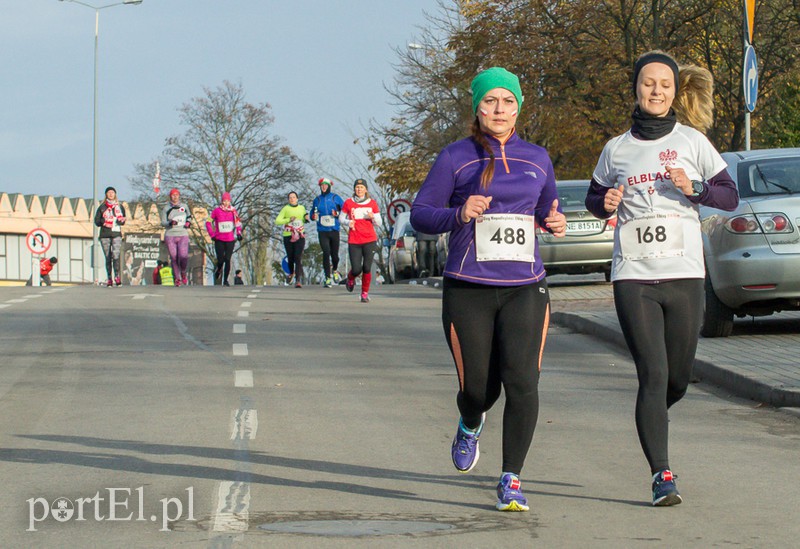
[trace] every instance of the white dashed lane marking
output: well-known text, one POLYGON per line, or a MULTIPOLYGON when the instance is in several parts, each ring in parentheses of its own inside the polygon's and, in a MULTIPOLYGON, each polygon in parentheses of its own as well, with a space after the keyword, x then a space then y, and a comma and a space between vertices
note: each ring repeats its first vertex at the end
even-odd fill
POLYGON ((237 316, 240 317, 249 317, 249 311, 238 311, 237 316))
POLYGON ((214 518, 213 532, 244 532, 248 530, 249 520, 250 487, 248 482, 233 482, 228 481, 219 483, 218 496, 216 511, 214 518))
POLYGON ((233 327, 233 333, 238 334, 242 334, 246 333, 246 324, 234 324, 233 327))
POLYGON ((10 299, 12 300, 7 300, 6 303, 24 303, 28 300, 24 299, 10 299))
POLYGON ((247 308, 251 307, 252 303, 253 302, 247 301, 242 303, 241 307, 246 308, 247 308))
POLYGON ((252 299, 257 297, 256 294, 250 294, 246 297, 249 299, 252 299))
POLYGON ((258 417, 257 410, 253 409, 237 409, 232 412, 232 425, 231 440, 237 441, 250 440, 255 440, 258 428, 258 417))
POLYGON ((235 356, 248 356, 248 349, 247 344, 243 344, 235 343, 232 347, 234 357, 235 356))
POLYGON ((254 387, 253 375, 252 370, 235 370, 235 387, 254 387))

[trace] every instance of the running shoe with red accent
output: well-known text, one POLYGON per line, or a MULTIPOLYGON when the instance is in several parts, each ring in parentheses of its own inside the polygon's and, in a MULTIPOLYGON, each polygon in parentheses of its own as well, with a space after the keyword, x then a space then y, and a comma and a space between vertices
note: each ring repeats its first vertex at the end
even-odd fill
POLYGON ((346 282, 346 288, 348 292, 353 292, 353 290, 355 286, 355 278, 350 276, 348 276, 346 282))
POLYGON ((511 473, 503 473, 497 488, 498 501, 495 508, 501 511, 528 511, 529 509, 527 498, 522 494, 520 481, 518 475, 511 473))
POLYGON ((481 417, 481 422, 479 426, 476 430, 472 431, 466 428, 460 418, 457 431, 451 447, 451 455, 453 463, 457 470, 463 473, 469 472, 476 465, 480 455, 479 448, 479 438, 484 424, 485 416, 485 412, 481 417))
POLYGON ((114 281, 116 286, 121 286, 121 280, 119 276, 117 276, 114 281))
POLYGON ((652 506, 670 506, 679 504, 683 501, 675 484, 677 477, 669 469, 658 472, 654 475, 652 484, 653 498, 652 506))
POLYGON ((361 303, 369 303, 370 301, 370 299, 367 292, 362 292, 360 298, 361 303))

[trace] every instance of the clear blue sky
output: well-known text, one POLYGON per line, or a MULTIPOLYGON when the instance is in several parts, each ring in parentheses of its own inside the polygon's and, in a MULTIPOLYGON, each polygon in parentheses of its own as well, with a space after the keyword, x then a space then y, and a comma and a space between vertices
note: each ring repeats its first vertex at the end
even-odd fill
MULTIPOLYGON (((115 185, 124 201, 132 192, 127 182, 135 164, 156 160, 167 137, 181 133, 177 109, 191 98, 202 95, 204 87, 217 88, 225 79, 242 84, 250 103, 271 103, 276 121, 273 131, 303 158, 315 151, 328 157, 356 151, 351 139, 372 117, 386 122, 394 111, 382 84, 391 82, 396 55, 392 49, 414 41, 425 22, 424 10, 436 14, 438 5, 432 0, 145 0, 139 5, 121 5, 100 10, 98 94, 98 196, 107 185, 115 185)), ((92 113, 95 11, 87 7, 60 0, 0 0, 0 64, 4 86, 0 108, 0 192, 92 197, 92 113)), ((84 0, 95 7, 111 4, 114 0, 84 0)))

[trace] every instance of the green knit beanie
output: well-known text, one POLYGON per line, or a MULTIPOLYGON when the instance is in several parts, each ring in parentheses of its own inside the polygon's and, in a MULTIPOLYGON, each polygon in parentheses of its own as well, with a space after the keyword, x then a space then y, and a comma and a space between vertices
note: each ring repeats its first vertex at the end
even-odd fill
POLYGON ((523 97, 518 77, 514 74, 501 67, 493 67, 479 73, 473 80, 471 84, 473 113, 477 113, 478 105, 485 95, 491 90, 497 88, 503 88, 513 93, 518 103, 519 110, 521 110, 524 97, 523 97))

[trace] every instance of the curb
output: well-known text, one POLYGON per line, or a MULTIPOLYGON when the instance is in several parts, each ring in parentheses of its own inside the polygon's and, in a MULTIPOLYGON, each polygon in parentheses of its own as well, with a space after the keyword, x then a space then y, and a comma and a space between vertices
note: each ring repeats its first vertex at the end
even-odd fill
MULTIPOLYGON (((800 392, 788 390, 777 387, 771 386, 756 379, 722 368, 704 360, 695 359, 693 373, 695 378, 724 388, 741 397, 764 403, 777 408, 784 407, 800 407, 800 392)), ((558 324, 612 343, 628 352, 627 345, 619 328, 599 324, 578 314, 559 312, 551 312, 551 320, 558 324)))

